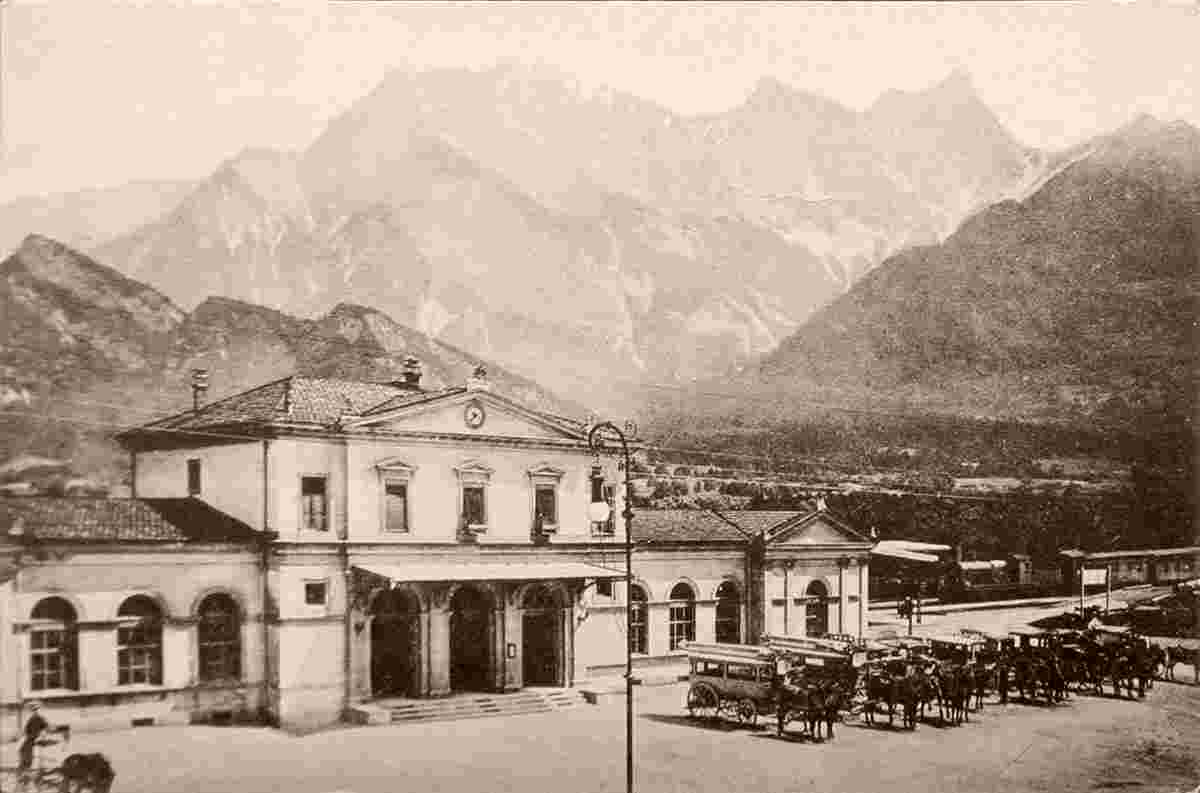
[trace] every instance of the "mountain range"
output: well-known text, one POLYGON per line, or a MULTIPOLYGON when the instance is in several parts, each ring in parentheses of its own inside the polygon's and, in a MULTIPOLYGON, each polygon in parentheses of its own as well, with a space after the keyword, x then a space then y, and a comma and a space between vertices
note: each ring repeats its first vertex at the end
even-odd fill
POLYGON ((912 247, 886 260, 809 320, 775 350, 722 386, 727 390, 817 399, 833 404, 902 408, 993 418, 1062 422, 1152 431, 1176 428, 1187 434, 1196 409, 1198 299, 1200 295, 1200 131, 1187 124, 1142 117, 1069 153, 1066 164, 1023 200, 1002 201, 974 215, 942 244, 912 247))
POLYGON ((188 312, 178 307, 165 295, 49 238, 31 234, 0 266, 0 383, 8 394, 19 394, 0 405, 0 460, 23 453, 48 454, 73 461, 77 471, 102 474, 111 482, 117 481, 122 464, 107 437, 114 429, 147 422, 191 407, 190 372, 195 367, 209 370, 213 399, 292 374, 384 381, 400 377, 404 357, 415 356, 423 363, 422 384, 435 387, 462 383, 481 364, 498 388, 533 407, 579 415, 582 408, 563 401, 537 385, 498 366, 401 325, 373 308, 343 302, 317 319, 298 318, 264 307, 223 297, 210 297, 188 312))
POLYGON ((978 96, 968 75, 958 72, 923 92, 890 92, 862 112, 764 78, 742 104, 723 113, 687 117, 626 93, 584 85, 567 75, 539 67, 505 65, 485 70, 396 71, 342 114, 302 153, 249 149, 227 160, 163 214, 88 250, 99 259, 160 290, 186 309, 213 295, 249 301, 302 317, 317 318, 344 300, 373 306, 411 328, 488 358, 574 399, 595 397, 597 379, 683 383, 738 366, 772 350, 810 316, 894 250, 943 238, 972 210, 1028 189, 1054 160, 1015 141, 978 96))
POLYGON ((1197 264, 1200 260, 1200 133, 1186 124, 1143 119, 1068 151, 1044 155, 1014 141, 960 72, 921 93, 890 92, 862 112, 764 79, 742 105, 720 114, 687 118, 626 94, 587 87, 558 73, 505 68, 395 73, 339 117, 302 153, 248 148, 199 183, 160 185, 163 214, 146 198, 68 233, 106 239, 86 253, 33 234, 0 267, 0 323, 7 451, 70 456, 80 438, 63 423, 20 414, 69 411, 77 427, 125 425, 189 405, 188 369, 209 367, 217 396, 292 372, 386 379, 409 353, 425 360, 429 382, 456 382, 482 361, 505 389, 547 410, 617 412, 644 403, 685 423, 704 413, 729 426, 748 415, 775 421, 803 415, 805 404, 1146 430, 1187 427, 1195 409, 1197 264), (736 396, 705 406, 711 394, 736 396))

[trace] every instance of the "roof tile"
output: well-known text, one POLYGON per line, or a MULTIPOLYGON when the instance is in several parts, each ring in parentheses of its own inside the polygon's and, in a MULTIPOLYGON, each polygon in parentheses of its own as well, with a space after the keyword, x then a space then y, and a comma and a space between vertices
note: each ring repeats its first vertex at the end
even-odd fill
POLYGON ((248 541, 258 536, 253 528, 199 500, 189 498, 125 499, 63 497, 0 498, 0 530, 12 538, 16 528, 22 536, 36 540, 102 542, 233 542, 248 541))
MULTIPOLYGON (((415 390, 401 385, 303 376, 290 376, 208 404, 195 411, 187 411, 140 427, 145 431, 203 431, 241 425, 266 425, 274 423, 298 423, 332 427, 345 415, 365 416, 464 394, 467 389, 461 386, 430 390, 415 390)), ((526 408, 554 423, 567 424, 576 429, 582 425, 554 415, 526 408)))
POLYGON ((791 519, 808 513, 795 511, 749 510, 729 510, 723 511, 678 509, 680 510, 638 510, 633 521, 633 535, 635 541, 652 543, 667 542, 703 542, 726 541, 743 542, 753 536, 766 533, 770 529, 791 519))

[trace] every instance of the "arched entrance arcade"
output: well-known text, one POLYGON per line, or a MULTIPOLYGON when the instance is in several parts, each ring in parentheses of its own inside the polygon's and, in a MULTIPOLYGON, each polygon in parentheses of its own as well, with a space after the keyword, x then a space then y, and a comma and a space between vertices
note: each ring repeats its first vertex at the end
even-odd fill
POLYGON ((491 596, 478 587, 469 584, 458 587, 449 601, 450 645, 450 688, 454 691, 491 691, 495 688, 492 657, 494 633, 493 602, 491 596))
POLYGON ((564 686, 565 648, 563 622, 563 604, 552 588, 545 585, 535 585, 526 591, 521 603, 522 613, 522 674, 524 686, 564 686))
POLYGON ((420 694, 421 638, 420 622, 421 610, 419 599, 413 593, 400 589, 389 589, 376 596, 371 606, 370 651, 370 672, 371 692, 373 696, 416 696, 420 694))

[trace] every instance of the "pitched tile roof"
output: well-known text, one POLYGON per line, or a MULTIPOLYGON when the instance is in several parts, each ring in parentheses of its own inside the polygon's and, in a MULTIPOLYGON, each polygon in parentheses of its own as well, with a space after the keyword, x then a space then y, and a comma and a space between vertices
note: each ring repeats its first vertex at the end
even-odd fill
MULTIPOLYGON (((200 431, 275 424, 307 424, 331 428, 345 415, 362 416, 378 415, 387 411, 458 396, 468 391, 462 386, 428 390, 418 390, 398 385, 295 375, 274 381, 205 405, 197 411, 189 411, 147 424, 133 431, 200 431)), ((578 422, 521 406, 552 423, 567 425, 576 430, 582 426, 578 422)))
POLYGON ((199 500, 190 498, 122 499, 70 497, 0 498, 0 533, 14 540, 18 536, 47 541, 98 542, 249 542, 260 535, 251 527, 199 500))
POLYGON ((723 511, 678 509, 674 510, 637 510, 633 522, 634 541, 653 543, 684 542, 744 542, 753 536, 766 533, 770 529, 791 519, 808 513, 796 511, 746 510, 727 510, 723 511))
POLYGON ((677 542, 746 541, 749 537, 729 522, 710 510, 637 510, 632 524, 634 541, 652 543, 677 542))

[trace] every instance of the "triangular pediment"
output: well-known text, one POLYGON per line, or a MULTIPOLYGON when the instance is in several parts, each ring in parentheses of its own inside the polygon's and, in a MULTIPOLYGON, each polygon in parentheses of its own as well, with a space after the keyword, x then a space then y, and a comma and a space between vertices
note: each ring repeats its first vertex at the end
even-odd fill
POLYGON ((767 543, 772 547, 799 547, 870 544, 869 540, 842 521, 826 511, 819 511, 790 520, 775 529, 767 536, 767 543))
POLYGON ((524 407, 503 397, 484 391, 457 394, 419 404, 406 406, 355 419, 345 425, 352 429, 367 429, 380 432, 456 434, 485 437, 509 437, 558 440, 585 440, 584 435, 568 424, 524 407))

